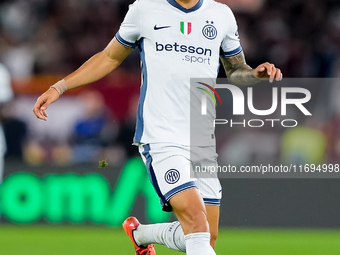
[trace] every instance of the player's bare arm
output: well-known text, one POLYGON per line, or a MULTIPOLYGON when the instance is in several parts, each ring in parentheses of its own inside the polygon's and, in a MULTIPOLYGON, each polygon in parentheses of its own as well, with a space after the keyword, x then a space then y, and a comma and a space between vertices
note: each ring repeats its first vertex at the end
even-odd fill
MULTIPOLYGON (((68 90, 94 82, 102 78, 118 67, 121 63, 133 50, 132 48, 128 48, 122 45, 113 39, 104 50, 96 54, 87 61, 78 69, 74 72, 69 75, 62 80, 62 85, 64 86, 63 90, 68 90)), ((54 102, 59 98, 61 94, 56 89, 51 87, 51 88, 41 95, 38 99, 33 109, 33 111, 37 118, 44 120, 47 120, 48 114, 47 116, 46 110, 50 104, 54 102)))
POLYGON ((253 69, 248 65, 246 64, 245 57, 243 52, 233 57, 220 57, 225 70, 227 76, 231 83, 239 86, 248 85, 252 85, 258 83, 262 79, 269 79, 270 82, 273 82, 275 78, 278 81, 282 80, 282 73, 280 69, 275 67, 273 64, 267 62, 260 65, 255 69, 253 69))

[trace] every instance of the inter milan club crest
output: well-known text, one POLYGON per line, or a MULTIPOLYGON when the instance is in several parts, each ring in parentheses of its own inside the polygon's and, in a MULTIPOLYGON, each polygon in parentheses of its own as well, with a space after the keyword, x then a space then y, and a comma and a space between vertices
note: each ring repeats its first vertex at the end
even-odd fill
POLYGON ((180 22, 180 31, 185 35, 189 35, 191 32, 192 27, 192 23, 190 22, 180 22))
POLYGON ((206 21, 207 25, 204 26, 202 30, 203 35, 208 39, 211 40, 215 39, 217 35, 217 29, 213 26, 214 22, 212 20, 209 25, 209 21, 206 21))
POLYGON ((178 170, 174 169, 172 169, 168 170, 165 174, 165 181, 169 184, 173 184, 177 183, 180 178, 180 174, 178 170))

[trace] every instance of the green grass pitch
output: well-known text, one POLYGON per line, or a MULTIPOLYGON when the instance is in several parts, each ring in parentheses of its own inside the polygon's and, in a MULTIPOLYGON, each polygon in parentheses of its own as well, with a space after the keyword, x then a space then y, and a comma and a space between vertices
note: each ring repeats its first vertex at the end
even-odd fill
MULTIPOLYGON (((119 254, 134 255, 133 247, 128 238, 125 234, 122 229, 100 227, 78 226, 47 226, 49 225, 17 226, 0 224, 0 255, 102 255, 119 254)), ((217 255, 288 255, 340 255, 340 230, 305 230, 283 229, 221 229, 219 235, 216 251, 217 255)), ((156 249, 157 255, 174 255, 185 254, 169 250, 165 247, 157 245, 156 249)))

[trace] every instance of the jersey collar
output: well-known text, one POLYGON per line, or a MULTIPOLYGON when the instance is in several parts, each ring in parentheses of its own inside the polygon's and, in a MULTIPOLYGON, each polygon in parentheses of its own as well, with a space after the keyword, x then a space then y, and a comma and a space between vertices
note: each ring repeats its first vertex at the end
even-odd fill
POLYGON ((169 4, 170 4, 176 8, 186 13, 189 13, 197 10, 202 6, 203 2, 203 0, 199 0, 197 4, 191 8, 189 9, 187 9, 183 7, 174 0, 167 0, 169 4))

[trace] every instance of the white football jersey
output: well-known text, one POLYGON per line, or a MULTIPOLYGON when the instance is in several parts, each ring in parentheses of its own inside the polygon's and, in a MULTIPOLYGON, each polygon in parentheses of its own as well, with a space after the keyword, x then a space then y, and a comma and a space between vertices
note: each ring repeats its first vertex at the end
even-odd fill
MULTIPOLYGON (((118 32, 115 37, 118 42, 127 47, 138 47, 142 64, 142 83, 137 115, 137 121, 134 144, 166 142, 184 145, 190 145, 190 78, 216 78, 219 67, 220 48, 226 57, 235 56, 242 51, 239 41, 236 22, 233 14, 228 6, 211 0, 200 0, 192 9, 185 9, 174 0, 138 0, 129 6, 129 10, 118 32)), ((210 145, 214 145, 215 141, 211 134, 211 130, 207 130, 206 134, 210 139, 210 145)))

